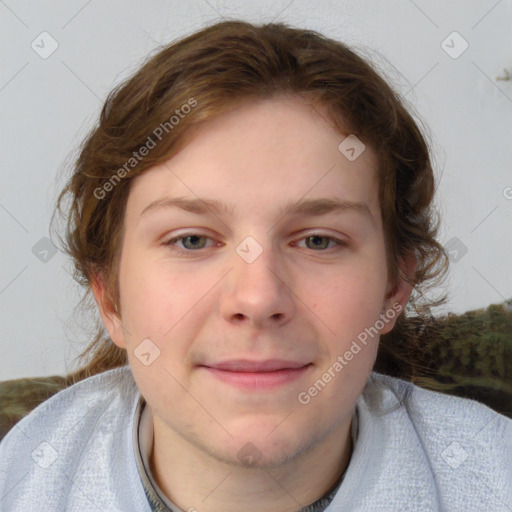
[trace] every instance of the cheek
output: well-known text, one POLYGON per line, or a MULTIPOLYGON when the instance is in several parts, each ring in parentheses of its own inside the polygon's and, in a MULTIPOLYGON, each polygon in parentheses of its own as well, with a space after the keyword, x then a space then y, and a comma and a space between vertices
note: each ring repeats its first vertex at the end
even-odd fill
POLYGON ((181 272, 159 260, 137 265, 137 258, 130 258, 120 270, 120 284, 123 325, 127 333, 127 346, 132 353, 142 341, 149 338, 160 350, 159 362, 174 372, 181 373, 180 366, 188 359, 191 340, 195 339, 202 325, 212 310, 212 304, 208 302, 208 292, 219 278, 210 272, 206 275, 195 272, 181 272))
POLYGON ((317 297, 317 307, 315 313, 327 327, 323 341, 323 353, 316 378, 329 383, 322 392, 323 398, 319 401, 337 403, 342 395, 347 404, 356 399, 373 368, 379 344, 379 330, 376 324, 381 315, 386 282, 380 274, 365 271, 355 272, 342 276, 336 285, 329 288, 329 292, 317 297))
MULTIPOLYGON (((188 340, 193 339, 194 331, 190 326, 188 313, 191 309, 191 304, 198 301, 189 277, 170 272, 156 262, 146 265, 128 264, 137 262, 133 259, 120 271, 120 286, 122 301, 122 315, 126 336, 126 345, 130 366, 136 382, 143 396, 157 409, 164 402, 176 405, 174 397, 182 396, 178 383, 183 380, 185 371, 183 364, 187 359, 189 344, 188 340)), ((193 313, 197 316, 201 311, 201 307, 195 307, 193 313)))
POLYGON ((331 275, 329 279, 324 279, 324 285, 321 290, 317 288, 314 294, 315 312, 320 316, 324 316, 327 324, 327 317, 332 324, 336 326, 335 331, 340 331, 354 333, 349 329, 366 327, 369 322, 373 323, 382 311, 387 280, 383 272, 376 271, 369 264, 365 266, 353 266, 345 271, 339 272, 335 278, 331 275))
POLYGON ((188 302, 191 287, 184 287, 182 282, 184 278, 176 274, 172 275, 158 262, 147 263, 134 252, 132 256, 126 259, 120 267, 119 279, 120 283, 121 309, 125 328, 129 332, 132 344, 140 342, 140 337, 161 340, 179 319, 184 314, 183 310, 188 302))
POLYGON ((345 387, 353 387, 357 391, 363 385, 372 369, 377 354, 379 338, 379 330, 376 324, 382 312, 387 279, 385 274, 380 267, 367 265, 353 265, 350 271, 340 273, 335 283, 327 287, 325 293, 317 295, 315 313, 327 327, 323 341, 323 355, 318 374, 329 372, 325 377, 334 381, 324 398, 335 400, 336 394, 342 392, 345 387))

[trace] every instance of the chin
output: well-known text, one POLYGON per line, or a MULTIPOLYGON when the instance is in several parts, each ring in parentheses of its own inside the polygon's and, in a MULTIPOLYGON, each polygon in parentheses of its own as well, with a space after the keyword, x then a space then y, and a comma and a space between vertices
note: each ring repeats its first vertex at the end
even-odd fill
POLYGON ((259 425, 254 423, 248 428, 234 431, 230 430, 234 437, 224 447, 222 458, 225 462, 239 466, 267 469, 280 467, 295 460, 315 444, 315 440, 323 437, 320 432, 308 434, 303 427, 294 426, 293 430, 284 427, 284 423, 274 422, 269 426, 268 421, 259 425))
POLYGON ((219 453, 210 452, 216 459, 232 466, 249 469, 262 469, 264 470, 281 468, 285 465, 295 460, 302 452, 301 446, 294 446, 289 443, 285 445, 272 445, 269 443, 264 444, 260 442, 256 444, 250 441, 235 441, 232 446, 227 447, 219 453))

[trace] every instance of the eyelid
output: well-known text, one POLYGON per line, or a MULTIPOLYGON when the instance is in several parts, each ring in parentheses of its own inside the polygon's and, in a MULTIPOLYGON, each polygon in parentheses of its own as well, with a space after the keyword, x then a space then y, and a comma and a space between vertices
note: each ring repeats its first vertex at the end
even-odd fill
MULTIPOLYGON (((187 237, 194 236, 203 237, 211 240, 215 240, 213 237, 199 231, 188 231, 190 232, 186 232, 175 235, 170 238, 166 239, 161 243, 166 246, 170 245, 175 242, 187 237)), ((190 250, 189 250, 186 252, 194 252, 190 250)))
MULTIPOLYGON (((348 242, 340 237, 335 236, 320 230, 306 232, 299 238, 293 240, 294 245, 303 240, 314 236, 326 238, 335 243, 335 247, 318 251, 310 250, 314 252, 331 252, 334 250, 347 246, 348 242)), ((167 246, 173 245, 180 240, 192 236, 205 237, 205 238, 218 242, 212 237, 207 234, 203 233, 199 230, 195 231, 191 231, 180 233, 162 242, 162 245, 167 246)), ((179 253, 184 254, 191 255, 197 252, 198 253, 205 249, 213 247, 210 245, 209 247, 201 248, 196 250, 186 249, 175 247, 174 250, 179 253)))
POLYGON ((348 242, 340 237, 334 236, 328 233, 320 231, 315 231, 305 234, 295 241, 294 242, 295 246, 299 242, 300 242, 310 237, 315 237, 326 238, 337 245, 328 249, 321 250, 317 251, 310 249, 311 251, 321 253, 321 252, 328 253, 344 247, 348 246, 348 242))

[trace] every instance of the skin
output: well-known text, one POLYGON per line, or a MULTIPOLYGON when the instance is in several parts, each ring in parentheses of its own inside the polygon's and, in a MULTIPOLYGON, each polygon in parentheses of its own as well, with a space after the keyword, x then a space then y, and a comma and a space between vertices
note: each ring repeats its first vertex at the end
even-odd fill
MULTIPOLYGON (((412 289, 403 280, 395 290, 389 280, 378 194, 377 157, 369 145, 355 161, 349 161, 337 148, 346 135, 335 131, 323 113, 299 99, 278 97, 241 106, 196 128, 184 148, 164 164, 154 167, 133 181, 124 217, 124 236, 119 269, 120 315, 110 309, 100 275, 94 280, 93 290, 105 325, 114 343, 127 350, 132 372, 154 418, 154 443, 151 459, 153 476, 167 496, 184 510, 217 511, 293 511, 318 499, 336 482, 347 467, 352 450, 350 432, 352 414, 375 361, 379 336, 370 341, 306 406, 297 401, 298 394, 308 390, 367 327, 373 326, 381 314, 397 303, 404 308, 412 289), (243 390, 221 381, 198 365, 231 359, 267 360, 276 358, 311 363, 299 378, 271 390, 243 390), (282 215, 283 204, 314 198, 327 198, 361 203, 367 206, 317 215, 282 215), (174 207, 155 207, 140 215, 153 201, 177 197, 213 199, 232 205, 232 212, 197 214, 174 207), (133 352, 148 337, 161 353, 149 366, 143 365, 133 352), (248 235, 256 240, 263 252, 250 264, 235 251, 248 235), (249 466, 236 455, 248 443, 258 461, 249 466), (200 238, 180 238, 192 233, 200 238)), ((382 328, 381 334, 393 329, 393 319, 382 328)), ((415 264, 408 262, 403 269, 409 275, 415 264)))

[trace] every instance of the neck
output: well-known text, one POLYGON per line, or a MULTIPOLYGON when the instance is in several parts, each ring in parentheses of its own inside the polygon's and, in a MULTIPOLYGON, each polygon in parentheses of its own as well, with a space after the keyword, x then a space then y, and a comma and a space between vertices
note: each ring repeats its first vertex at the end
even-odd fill
POLYGON ((317 441, 284 464, 270 467, 246 467, 240 464, 221 461, 197 446, 188 442, 154 416, 154 441, 150 459, 151 471, 156 482, 169 499, 183 510, 209 512, 243 510, 247 512, 292 512, 312 503, 326 494, 339 480, 348 466, 353 447, 350 433, 351 417, 337 425, 322 439, 317 441))

